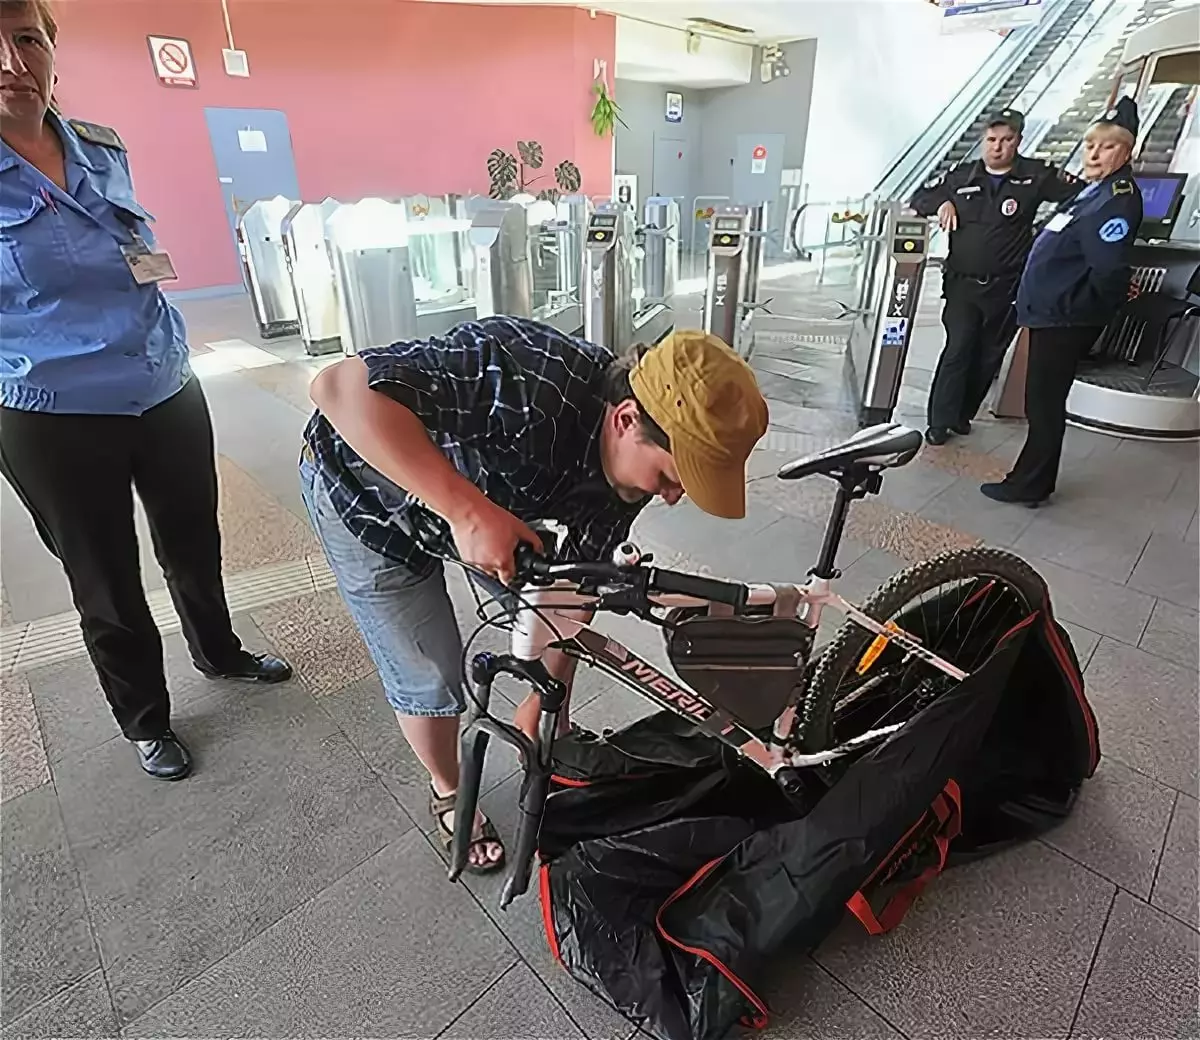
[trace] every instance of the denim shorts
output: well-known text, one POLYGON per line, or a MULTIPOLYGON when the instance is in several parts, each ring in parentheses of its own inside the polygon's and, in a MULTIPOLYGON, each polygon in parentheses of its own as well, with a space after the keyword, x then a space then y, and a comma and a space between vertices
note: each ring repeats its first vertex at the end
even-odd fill
POLYGON ((338 588, 379 673, 389 704, 401 715, 433 717, 458 715, 464 710, 461 636, 440 563, 430 574, 418 574, 364 546, 341 522, 315 465, 303 456, 300 465, 301 491, 313 525, 337 582, 338 588))

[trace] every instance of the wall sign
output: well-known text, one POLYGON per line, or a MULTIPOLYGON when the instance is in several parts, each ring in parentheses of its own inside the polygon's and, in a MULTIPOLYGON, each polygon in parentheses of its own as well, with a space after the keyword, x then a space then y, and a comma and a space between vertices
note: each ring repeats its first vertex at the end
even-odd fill
POLYGON ((752 156, 751 171, 752 174, 766 174, 767 162, 768 155, 767 148, 763 145, 757 145, 753 150, 752 156))
POLYGON ((186 39, 148 35, 147 39, 154 69, 159 81, 165 86, 195 88, 197 84, 196 71, 189 43, 186 39))
POLYGON ((683 116, 683 94, 676 92, 666 92, 666 111, 665 113, 666 121, 670 123, 681 123, 683 116))

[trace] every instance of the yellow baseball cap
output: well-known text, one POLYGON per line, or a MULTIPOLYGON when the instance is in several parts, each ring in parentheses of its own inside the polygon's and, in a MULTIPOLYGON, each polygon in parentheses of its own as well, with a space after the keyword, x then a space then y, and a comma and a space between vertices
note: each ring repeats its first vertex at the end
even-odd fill
POLYGON ((630 373, 630 383, 640 407, 655 421, 669 437, 672 453, 684 491, 705 513, 736 520, 746 515, 746 463, 754 447, 768 428, 768 409, 751 367, 718 337, 696 330, 680 330, 671 334, 644 355, 630 373))

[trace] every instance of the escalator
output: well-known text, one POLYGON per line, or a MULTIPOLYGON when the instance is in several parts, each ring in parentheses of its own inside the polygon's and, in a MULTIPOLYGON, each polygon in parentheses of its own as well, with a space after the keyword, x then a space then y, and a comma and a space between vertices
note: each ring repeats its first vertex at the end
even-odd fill
POLYGON ((1026 88, 1037 72, 1092 5, 1095 0, 1066 0, 1065 8, 1048 31, 1003 83, 934 169, 927 176, 945 171, 967 158, 977 146, 986 129, 988 121, 995 112, 1009 105, 1026 88))
MULTIPOLYGON (((1114 74, 1119 66, 1123 50, 1130 34, 1171 12, 1178 4, 1178 0, 1146 0, 1139 11, 1125 27, 1070 106, 1062 112, 1058 120, 1044 136, 1034 152, 1034 156, 1057 166, 1072 166, 1083 135, 1089 125, 1107 106, 1112 88, 1114 74)), ((1173 110, 1165 107, 1153 129, 1173 144, 1178 137, 1181 121, 1170 126, 1170 111, 1181 112, 1181 105, 1175 105, 1173 110)))

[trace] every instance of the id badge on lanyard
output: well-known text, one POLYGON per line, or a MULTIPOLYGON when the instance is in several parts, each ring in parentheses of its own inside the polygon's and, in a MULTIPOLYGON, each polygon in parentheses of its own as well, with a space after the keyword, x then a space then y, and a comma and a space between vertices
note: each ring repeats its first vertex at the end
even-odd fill
POLYGON ((132 224, 122 215, 122 223, 130 228, 131 242, 120 246, 121 252, 137 284, 142 285, 153 284, 178 277, 168 252, 151 249, 136 229, 136 224, 132 224))

